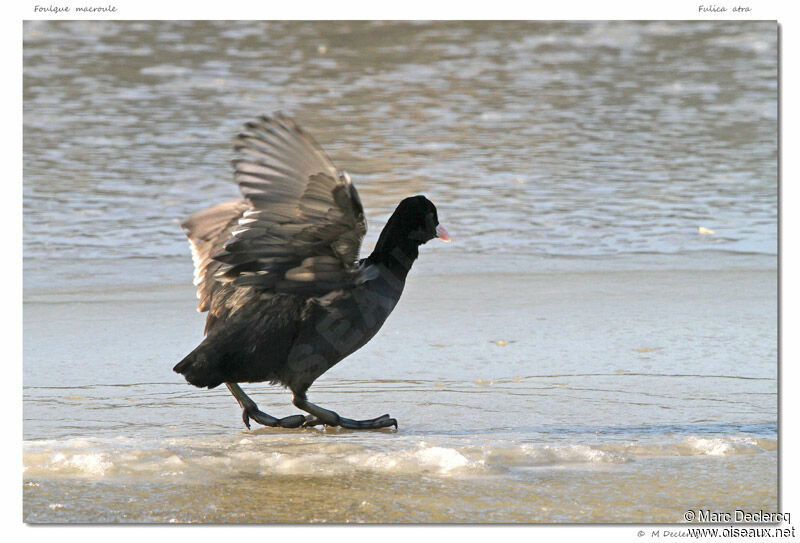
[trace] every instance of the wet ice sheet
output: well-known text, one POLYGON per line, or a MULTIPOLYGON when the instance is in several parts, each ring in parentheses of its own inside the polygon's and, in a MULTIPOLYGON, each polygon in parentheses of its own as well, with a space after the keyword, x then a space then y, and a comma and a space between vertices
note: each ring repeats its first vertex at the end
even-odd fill
MULTIPOLYGON (((509 290, 509 276, 411 276, 406 294, 384 328, 369 345, 334 368, 312 387, 309 397, 348 416, 371 417, 387 412, 399 419, 400 431, 244 430, 235 401, 225 390, 198 390, 185 384, 170 368, 198 340, 203 318, 192 314, 194 302, 190 288, 30 295, 25 310, 25 508, 28 521, 95 520, 179 522, 412 521, 502 521, 676 521, 690 503, 769 509, 777 497, 777 457, 775 273, 771 271, 521 274, 509 290), (226 495, 255 495, 253 502, 236 506, 226 495), (135 506, 126 501, 130 491, 138 495, 135 506), (101 487, 104 500, 92 498, 101 487)), ((281 416, 295 413, 288 391, 255 383, 244 387, 265 411, 281 416)))

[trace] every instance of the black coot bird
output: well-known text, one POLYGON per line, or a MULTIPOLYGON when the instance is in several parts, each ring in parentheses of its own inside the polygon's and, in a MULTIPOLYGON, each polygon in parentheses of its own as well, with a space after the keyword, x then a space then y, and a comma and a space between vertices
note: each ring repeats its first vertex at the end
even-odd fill
POLYGON ((436 207, 421 194, 401 201, 384 228, 370 257, 359 260, 359 248, 366 232, 366 223, 360 198, 346 171, 338 171, 316 142, 288 117, 279 114, 250 122, 236 139, 235 179, 245 199, 223 203, 191 216, 181 224, 191 242, 200 312, 208 311, 204 341, 173 368, 194 386, 213 388, 224 382, 243 409, 242 417, 247 428, 251 418, 264 426, 292 427, 326 425, 355 429, 372 429, 398 425, 388 414, 371 420, 351 420, 309 402, 305 392, 320 375, 368 342, 375 335, 398 302, 420 245, 436 237, 449 241, 446 230, 439 224, 436 207), (295 406, 310 414, 276 418, 259 410, 237 383, 267 381, 290 388, 295 406))

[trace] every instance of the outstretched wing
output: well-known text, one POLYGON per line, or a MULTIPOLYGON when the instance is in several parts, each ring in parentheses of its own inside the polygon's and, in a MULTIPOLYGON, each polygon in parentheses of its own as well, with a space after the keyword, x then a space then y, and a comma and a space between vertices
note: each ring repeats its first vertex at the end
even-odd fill
POLYGON ((337 289, 351 287, 374 276, 375 270, 362 269, 357 263, 361 243, 366 232, 366 222, 358 193, 345 172, 338 172, 330 160, 316 143, 289 118, 277 115, 271 118, 264 116, 245 125, 245 131, 236 138, 235 149, 240 157, 233 161, 236 181, 249 206, 244 212, 221 251, 212 258, 223 265, 214 274, 215 280, 279 292, 292 292, 318 296, 337 289))

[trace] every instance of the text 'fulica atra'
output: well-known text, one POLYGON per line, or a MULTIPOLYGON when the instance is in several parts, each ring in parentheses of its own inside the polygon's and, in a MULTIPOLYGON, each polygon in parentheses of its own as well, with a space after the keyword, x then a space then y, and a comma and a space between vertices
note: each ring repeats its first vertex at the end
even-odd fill
POLYGON ((247 428, 251 418, 262 425, 295 428, 301 426, 328 425, 354 429, 372 429, 398 425, 388 414, 371 420, 351 420, 309 402, 306 393, 311 384, 328 369, 364 345, 376 334, 401 297, 407 274, 418 255, 419 246, 436 237, 449 241, 446 230, 439 224, 435 206, 421 194, 402 200, 384 227, 372 255, 359 261, 359 249, 367 229, 360 198, 346 171, 338 171, 316 142, 289 118, 278 114, 246 124, 236 143, 235 178, 245 199, 220 204, 191 216, 181 224, 191 242, 200 312, 208 311, 204 340, 173 369, 194 386, 213 388, 224 382, 243 409, 242 417, 247 428), (295 415, 278 419, 260 411, 237 383, 267 381, 285 386, 293 392, 293 404, 310 415, 295 415))

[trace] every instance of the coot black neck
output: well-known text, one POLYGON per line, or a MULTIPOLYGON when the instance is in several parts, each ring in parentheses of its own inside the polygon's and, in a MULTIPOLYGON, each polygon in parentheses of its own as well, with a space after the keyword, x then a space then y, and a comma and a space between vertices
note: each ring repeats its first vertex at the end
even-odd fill
POLYGON ((397 278, 404 281, 414 262, 419 257, 419 241, 410 238, 406 235, 395 235, 391 232, 387 232, 389 225, 384 229, 374 250, 367 260, 367 264, 375 264, 380 265, 390 272, 397 278))

